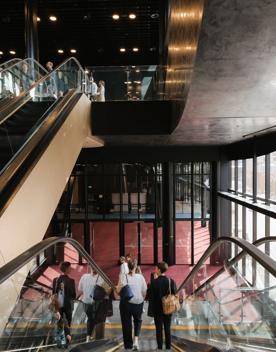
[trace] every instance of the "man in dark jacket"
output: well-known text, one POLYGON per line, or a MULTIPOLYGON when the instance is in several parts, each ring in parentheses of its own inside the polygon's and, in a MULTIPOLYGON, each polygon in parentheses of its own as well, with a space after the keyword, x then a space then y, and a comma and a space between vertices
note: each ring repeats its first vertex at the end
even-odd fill
POLYGON ((161 352, 163 345, 163 336, 162 331, 164 326, 165 335, 165 339, 166 349, 170 351, 171 345, 171 315, 166 315, 163 313, 162 298, 170 293, 169 290, 169 284, 171 287, 171 293, 174 294, 176 293, 176 286, 175 281, 165 276, 168 266, 166 262, 162 262, 157 265, 156 270, 158 277, 157 279, 153 280, 150 286, 150 298, 152 305, 152 310, 154 318, 156 329, 156 336, 158 348, 161 352))
MULTIPOLYGON (((73 305, 73 301, 76 297, 75 283, 74 279, 70 278, 68 275, 70 274, 71 266, 70 262, 65 262, 60 263, 60 269, 63 274, 53 280, 53 294, 56 294, 57 296, 59 311, 61 319, 66 318, 69 327, 71 326, 72 316, 73 305)), ((71 338, 70 334, 70 330, 66 332, 68 342, 70 342, 71 338)))

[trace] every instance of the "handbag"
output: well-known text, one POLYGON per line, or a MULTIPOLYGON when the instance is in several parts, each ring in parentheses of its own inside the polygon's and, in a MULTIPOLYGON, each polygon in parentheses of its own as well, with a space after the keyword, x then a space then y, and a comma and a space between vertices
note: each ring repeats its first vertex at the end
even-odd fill
POLYGON ((123 286, 120 292, 120 301, 122 302, 126 302, 130 300, 130 299, 134 297, 134 295, 129 285, 128 284, 127 274, 126 276, 125 274, 127 283, 125 286, 123 286))
POLYGON ((106 295, 106 293, 105 289, 101 286, 97 284, 99 276, 100 275, 98 275, 95 286, 93 294, 93 300, 96 301, 100 301, 104 299, 106 295))
POLYGON ((171 315, 171 314, 180 310, 180 304, 178 295, 174 294, 171 293, 171 279, 169 279, 169 294, 166 296, 162 297, 162 301, 163 313, 166 315, 171 315))

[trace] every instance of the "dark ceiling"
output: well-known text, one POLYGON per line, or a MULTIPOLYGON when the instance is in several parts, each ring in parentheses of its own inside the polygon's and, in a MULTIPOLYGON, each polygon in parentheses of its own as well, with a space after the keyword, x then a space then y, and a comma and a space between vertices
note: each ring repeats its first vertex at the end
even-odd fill
MULTIPOLYGON (((159 55, 159 25, 161 14, 162 0, 38 0, 38 15, 41 19, 38 25, 40 59, 41 63, 51 60, 57 63, 69 56, 72 48, 77 50, 76 56, 83 65, 113 65, 136 64, 157 64, 159 55), (111 18, 113 13, 120 14, 120 19, 116 21, 111 18), (52 22, 48 19, 51 14, 57 17, 57 22, 52 22), (128 17, 130 13, 136 14, 136 19, 132 20, 128 17), (63 49, 65 53, 61 55, 57 53, 57 49, 63 49), (125 53, 119 52, 121 47, 127 48, 125 53), (135 47, 139 48, 138 52, 131 51, 135 47)), ((1 0, 0 28, 2 37, 0 51, 5 52, 0 61, 10 60, 9 50, 16 50, 16 57, 24 57, 24 0, 1 0)))

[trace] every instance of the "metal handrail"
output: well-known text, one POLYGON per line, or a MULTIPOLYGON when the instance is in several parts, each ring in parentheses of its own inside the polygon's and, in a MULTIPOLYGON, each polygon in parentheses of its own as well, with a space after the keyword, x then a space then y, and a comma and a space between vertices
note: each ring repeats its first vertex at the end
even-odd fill
POLYGON ((12 62, 16 62, 17 63, 23 60, 19 58, 14 58, 12 59, 11 59, 2 63, 0 66, 0 70, 2 66, 5 66, 12 62))
MULTIPOLYGON (((34 62, 38 67, 42 69, 42 72, 43 70, 46 74, 50 71, 47 71, 37 60, 30 58, 26 58, 24 59, 18 59, 21 61, 18 61, 12 65, 6 68, 2 71, 0 73, 2 74, 18 65, 18 64, 22 65, 24 62, 27 63, 30 61, 34 62)), ((13 73, 11 72, 11 74, 15 74, 13 73)))
MULTIPOLYGON (((223 273, 224 269, 223 267, 209 278, 193 292, 195 293, 201 290, 205 285, 210 283, 213 280, 223 273)), ((263 237, 253 242, 253 245, 257 246, 257 247, 268 242, 276 242, 276 236, 272 236, 270 237, 263 237)), ((227 262, 227 267, 229 267, 236 263, 239 260, 248 253, 244 252, 246 251, 242 251, 232 259, 231 260, 228 264, 227 262)))
POLYGON ((94 270, 99 273, 106 283, 112 288, 115 288, 112 282, 109 278, 96 263, 81 245, 75 240, 71 238, 65 237, 51 237, 38 243, 27 250, 0 268, 0 284, 1 284, 8 279, 20 269, 30 262, 30 260, 46 249, 59 243, 68 243, 72 245, 79 252, 92 268, 94 270))
POLYGON ((4 122, 27 102, 32 98, 30 94, 30 92, 42 83, 48 79, 51 75, 58 70, 68 62, 72 60, 76 63, 81 72, 85 75, 86 75, 85 71, 82 67, 78 60, 74 57, 71 57, 67 59, 53 70, 54 71, 49 72, 44 76, 32 84, 26 91, 22 92, 15 98, 9 103, 0 110, 0 125, 4 122), (22 102, 19 101, 22 100, 22 102))
POLYGON ((276 262, 269 257, 269 256, 265 254, 254 245, 245 240, 240 238, 230 237, 223 236, 215 240, 207 249, 201 257, 198 262, 191 271, 183 282, 178 289, 179 292, 198 272, 201 269, 202 265, 211 254, 219 247, 221 243, 229 242, 237 245, 243 249, 244 253, 248 254, 252 257, 257 261, 266 269, 273 275, 276 277, 276 262))

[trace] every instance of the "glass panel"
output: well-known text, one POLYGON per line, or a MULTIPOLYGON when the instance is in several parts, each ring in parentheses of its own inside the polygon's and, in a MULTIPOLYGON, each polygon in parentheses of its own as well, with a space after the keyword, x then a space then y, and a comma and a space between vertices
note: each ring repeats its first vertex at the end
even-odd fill
MULTIPOLYGON (((119 256, 119 222, 115 221, 96 221, 90 223, 91 245, 92 243, 91 253, 93 258, 102 269, 109 275, 114 279, 114 272, 111 270, 117 265, 119 256)), ((117 282, 117 277, 116 279, 114 282, 117 282)))
POLYGON ((231 190, 233 190, 234 192, 235 188, 235 161, 231 161, 230 164, 231 181, 231 190))
POLYGON ((154 224, 152 223, 140 223, 140 238, 141 258, 141 264, 153 264, 154 262, 154 224))
POLYGON ((44 76, 49 72, 36 61, 31 59, 26 59, 21 61, 15 62, 7 67, 4 67, 0 72, 0 79, 1 83, 0 88, 0 99, 3 100, 5 99, 5 103, 14 97, 19 95, 29 89, 33 84, 44 76))
POLYGON ((230 261, 230 244, 222 243, 210 257, 210 266, 204 263, 196 274, 187 281, 181 291, 184 301, 181 310, 173 316, 173 321, 178 325, 173 327, 175 335, 184 339, 201 343, 208 343, 222 350, 239 350, 254 351, 257 345, 258 351, 274 350, 275 344, 275 308, 276 290, 269 280, 272 276, 259 262, 255 262, 248 254, 236 261, 230 261), (241 261, 247 262, 245 275, 239 270, 241 261))
POLYGON ((247 159, 246 162, 246 193, 250 195, 253 195, 253 159, 247 159))
MULTIPOLYGON (((25 146, 32 140, 34 135, 49 116, 50 114, 62 101, 69 91, 74 92, 85 91, 86 83, 86 77, 81 67, 75 59, 71 58, 61 65, 47 76, 41 78, 40 67, 35 61, 28 62, 27 59, 19 63, 20 67, 20 73, 15 73, 15 67, 8 68, 7 81, 10 88, 5 88, 5 97, 11 98, 15 95, 20 95, 16 101, 6 101, 4 107, 1 111, 1 118, 5 119, 6 116, 10 116, 1 125, 5 132, 1 146, 1 155, 2 155, 0 167, 4 168, 13 161, 20 152, 23 152, 25 146), (17 82, 12 82, 15 75, 17 82), (20 135, 17 134, 20 130, 20 135)), ((42 74, 45 75, 45 70, 42 74)))
POLYGON ((243 165, 242 160, 238 160, 238 186, 237 184, 238 188, 238 192, 242 192, 242 182, 243 176, 242 178, 243 174, 242 176, 243 172, 243 165))
POLYGON ((265 215, 261 214, 257 212, 256 215, 257 213, 257 239, 264 237, 265 237, 265 215))
POLYGON ((175 224, 175 230, 176 252, 176 264, 191 264, 191 225, 192 225, 191 221, 176 221, 175 224))
POLYGON ((274 201, 276 201, 276 152, 274 152, 270 154, 270 199, 274 201))
MULTIPOLYGON (((91 92, 92 99, 96 101, 123 101, 128 100, 132 101, 153 100, 182 99, 180 91, 172 90, 172 85, 169 83, 174 83, 172 76, 176 72, 179 82, 179 75, 185 75, 187 70, 180 67, 174 68, 169 68, 166 66, 161 66, 151 65, 149 66, 104 67, 96 66, 87 68, 91 74, 89 85, 89 92, 91 92), (169 75, 166 80, 166 86, 164 83, 165 77, 169 75)), ((185 83, 185 79, 184 77, 183 83, 185 83)))
MULTIPOLYGON (((209 221, 203 221, 194 221, 193 225, 194 227, 194 263, 196 264, 210 244, 210 242, 209 221)), ((207 265, 210 262, 206 262, 207 265)))
MULTIPOLYGON (((158 226, 158 262, 164 261, 163 260, 163 230, 161 226, 158 226)), ((178 258, 177 255, 176 258, 178 258)))
POLYGON ((131 254, 129 255, 133 258, 138 258, 138 232, 137 223, 135 222, 131 223, 126 223, 124 224, 124 228, 125 234, 124 232, 125 240, 125 254, 131 254))
POLYGON ((96 266, 90 267, 83 257, 81 266, 73 257, 79 258, 80 254, 72 245, 60 243, 56 246, 51 247, 36 256, 41 258, 45 255, 44 267, 38 267, 31 271, 33 259, 0 285, 2 296, 0 327, 0 350, 36 350, 50 345, 54 349, 58 347, 65 348, 70 334, 72 339, 71 344, 77 344, 86 340, 86 329, 87 317, 86 312, 89 307, 97 307, 98 321, 91 334, 98 340, 102 332, 108 311, 107 307, 110 307, 109 295, 111 291, 110 284, 98 270, 96 266), (100 301, 95 301, 91 295, 96 282, 102 287, 103 295, 100 301), (65 292, 66 298, 72 305, 72 313, 68 310, 64 313, 60 307, 62 300, 63 292, 65 292), (71 279, 70 283, 62 271, 62 265, 71 279), (60 265, 64 260, 68 260, 70 264, 60 265), (78 291, 80 295, 80 300, 76 299, 78 291), (51 294, 54 289, 54 295, 51 294))
POLYGON ((177 163, 175 166, 175 213, 176 218, 191 218, 191 164, 177 163))
POLYGON ((253 241, 253 211, 250 209, 246 208, 246 240, 252 243, 253 241))
POLYGON ((257 196, 260 197, 265 198, 265 157, 264 155, 257 158, 257 196))

